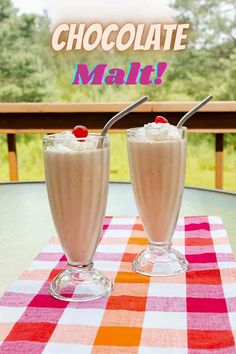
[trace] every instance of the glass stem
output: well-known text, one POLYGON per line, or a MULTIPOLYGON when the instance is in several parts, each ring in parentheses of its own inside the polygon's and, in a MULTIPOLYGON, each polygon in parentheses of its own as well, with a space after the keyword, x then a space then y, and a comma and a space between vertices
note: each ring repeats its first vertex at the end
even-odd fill
POLYGON ((159 255, 161 255, 167 252, 171 249, 172 243, 171 241, 167 242, 156 242, 150 241, 152 242, 149 242, 148 246, 152 254, 159 255))
POLYGON ((86 265, 79 263, 73 263, 68 262, 67 265, 67 269, 73 273, 80 273, 90 271, 92 270, 94 263, 92 262, 88 264, 84 264, 86 265))

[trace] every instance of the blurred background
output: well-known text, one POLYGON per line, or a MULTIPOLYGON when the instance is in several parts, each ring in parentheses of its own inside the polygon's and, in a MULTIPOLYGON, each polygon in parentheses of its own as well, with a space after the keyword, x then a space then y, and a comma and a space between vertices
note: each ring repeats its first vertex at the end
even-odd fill
MULTIPOLYGON (((121 102, 132 101, 143 95, 148 95, 151 101, 185 101, 200 100, 211 94, 217 100, 236 100, 236 19, 235 0, 175 0, 171 1, 135 0, 69 0, 65 1, 59 0, 0 0, 0 102, 121 102), (58 23, 73 21, 79 23, 83 21, 89 23, 95 22, 140 23, 176 22, 191 23, 187 51, 173 53, 119 51, 105 52, 99 49, 88 53, 84 51, 55 53, 51 48, 51 33, 58 23), (144 65, 153 64, 162 60, 168 61, 169 65, 163 77, 164 83, 160 86, 151 85, 147 86, 74 86, 70 84, 73 77, 74 68, 77 63, 85 63, 90 67, 98 63, 106 63, 111 67, 127 68, 128 62, 139 61, 144 65)), ((214 134, 189 134, 186 183, 188 185, 214 188, 214 134)), ((44 179, 40 134, 17 134, 17 149, 20 180, 39 180, 44 179)), ((124 133, 113 133, 112 138, 111 169, 111 180, 125 181, 129 180, 125 137, 124 133)), ((236 191, 236 134, 225 134, 224 189, 236 191)), ((9 181, 6 136, 0 135, 0 181, 9 181)))

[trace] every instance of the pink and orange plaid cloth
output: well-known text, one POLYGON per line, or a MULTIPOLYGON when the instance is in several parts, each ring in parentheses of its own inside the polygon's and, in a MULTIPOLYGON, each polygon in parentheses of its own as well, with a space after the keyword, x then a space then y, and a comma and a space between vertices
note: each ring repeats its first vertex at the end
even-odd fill
POLYGON ((53 238, 44 250, 35 259, 29 268, 8 290, 0 300, 0 353, 17 354, 25 353, 30 354, 42 353, 47 354, 109 354, 131 353, 146 354, 236 354, 236 265, 227 236, 220 218, 210 216, 180 218, 173 242, 176 249, 185 254, 191 266, 187 273, 172 277, 150 278, 134 273, 131 269, 131 261, 147 242, 142 226, 138 218, 126 218, 106 217, 104 225, 104 234, 95 256, 95 266, 114 280, 114 290, 110 297, 84 304, 62 302, 51 297, 48 292, 49 283, 53 277, 67 265, 57 239, 53 238))

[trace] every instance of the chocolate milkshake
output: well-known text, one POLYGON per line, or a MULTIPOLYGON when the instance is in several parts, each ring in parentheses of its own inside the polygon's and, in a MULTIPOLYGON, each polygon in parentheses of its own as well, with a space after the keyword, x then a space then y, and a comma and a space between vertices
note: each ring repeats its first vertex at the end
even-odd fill
POLYGON ((46 182, 49 201, 54 222, 61 245, 68 261, 68 270, 73 273, 73 280, 77 275, 80 282, 80 289, 77 283, 76 293, 81 292, 80 296, 71 294, 72 290, 65 292, 65 278, 68 274, 64 275, 64 280, 60 279, 60 285, 55 279, 51 287, 51 291, 54 296, 59 293, 59 298, 66 297, 66 300, 71 297, 70 301, 84 301, 95 298, 101 297, 99 293, 104 290, 105 294, 107 289, 96 289, 96 294, 92 294, 95 288, 95 277, 99 274, 103 283, 105 279, 106 285, 111 288, 111 283, 98 272, 92 268, 92 260, 98 244, 101 233, 107 200, 109 177, 109 138, 93 134, 83 139, 78 139, 72 133, 66 132, 46 137, 44 141, 44 155, 46 182), (86 289, 87 295, 83 293, 81 278, 88 282, 91 281, 91 289, 86 289))
POLYGON ((150 123, 141 128, 128 129, 128 152, 131 180, 138 210, 148 237, 150 242, 148 248, 139 255, 133 263, 133 267, 136 271, 146 275, 170 275, 178 273, 186 269, 187 264, 184 258, 176 251, 171 248, 171 241, 176 225, 181 203, 184 185, 186 153, 186 128, 179 130, 168 123, 150 123))

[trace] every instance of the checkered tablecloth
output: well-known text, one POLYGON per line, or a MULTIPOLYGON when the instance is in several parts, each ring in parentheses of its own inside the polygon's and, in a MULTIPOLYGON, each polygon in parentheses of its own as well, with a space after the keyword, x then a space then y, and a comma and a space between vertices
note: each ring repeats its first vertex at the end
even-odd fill
POLYGON ((104 234, 95 256, 95 266, 114 281, 114 289, 110 297, 87 303, 68 303, 54 299, 48 293, 49 284, 56 274, 67 266, 57 239, 53 238, 43 251, 37 256, 31 265, 9 289, 0 300, 0 353, 17 354, 25 353, 30 354, 42 353, 47 354, 109 354, 131 353, 148 354, 236 354, 235 344, 236 336, 236 266, 226 232, 220 218, 212 216, 180 218, 173 242, 176 249, 185 254, 191 266, 187 273, 172 277, 150 278, 134 273, 131 268, 131 262, 137 253, 143 249, 147 242, 139 218, 124 218, 106 217, 104 225, 104 234))

